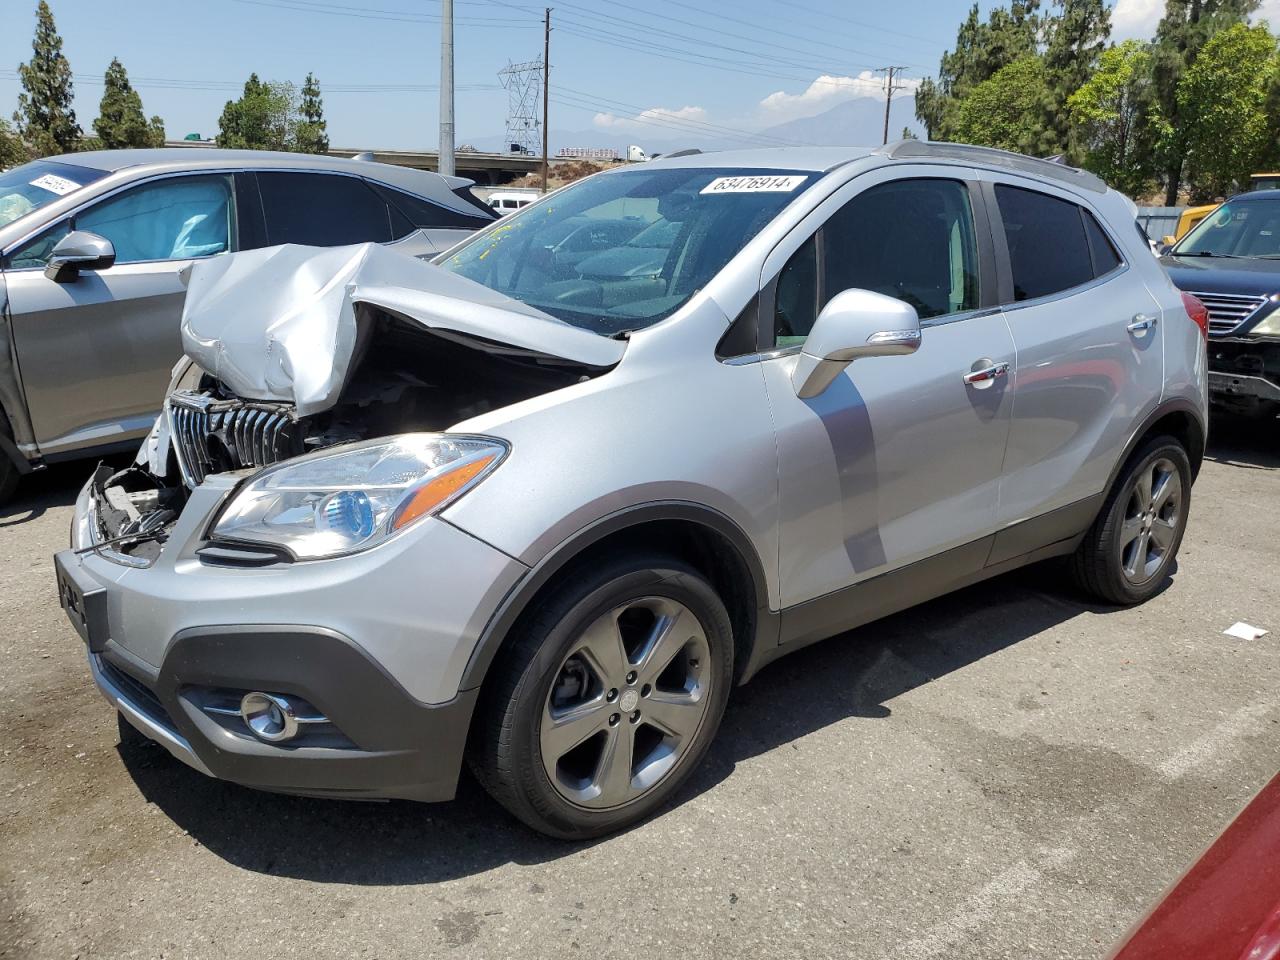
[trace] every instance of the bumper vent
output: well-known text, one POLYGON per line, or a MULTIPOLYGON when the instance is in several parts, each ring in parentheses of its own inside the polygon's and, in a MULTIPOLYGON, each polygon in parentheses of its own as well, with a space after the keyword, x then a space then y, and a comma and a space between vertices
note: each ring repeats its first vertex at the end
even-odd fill
POLYGON ((168 411, 170 433, 184 481, 191 487, 198 485, 211 473, 268 465, 303 453, 301 433, 291 408, 284 405, 218 399, 208 394, 177 391, 170 396, 168 411))
POLYGON ((1204 303, 1209 313, 1209 333, 1213 335, 1224 335, 1234 331, 1267 302, 1267 297, 1188 291, 1204 303))

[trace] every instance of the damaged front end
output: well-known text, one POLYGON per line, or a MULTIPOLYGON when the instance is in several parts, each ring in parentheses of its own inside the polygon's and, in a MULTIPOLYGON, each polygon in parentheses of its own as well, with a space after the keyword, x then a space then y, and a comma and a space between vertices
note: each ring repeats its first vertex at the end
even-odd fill
MULTIPOLYGON (((117 472, 101 466, 90 484, 92 548, 131 566, 152 563, 191 492, 213 474, 231 474, 244 481, 264 470, 326 449, 404 435, 441 435, 463 421, 595 377, 617 364, 626 344, 574 328, 434 266, 373 245, 333 250, 285 247, 234 255, 198 265, 192 275, 181 328, 189 362, 178 365, 163 413, 132 466, 117 472)), ((318 494, 315 510, 330 509, 318 494)))

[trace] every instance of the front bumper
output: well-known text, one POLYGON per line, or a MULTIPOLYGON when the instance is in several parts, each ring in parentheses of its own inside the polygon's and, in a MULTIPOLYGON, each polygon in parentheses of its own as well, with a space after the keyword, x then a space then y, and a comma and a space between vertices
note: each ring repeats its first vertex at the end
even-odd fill
MULTIPOLYGON (((89 642, 89 620, 97 625, 88 652, 94 683, 130 724, 199 772, 250 786, 283 792, 367 798, 449 799, 453 794, 478 689, 460 690, 464 669, 490 616, 526 567, 443 521, 428 518, 397 538, 364 553, 336 560, 277 564, 245 570, 203 562, 197 554, 208 518, 234 483, 217 476, 196 489, 155 562, 146 568, 130 567, 91 552, 64 551, 56 558, 63 601, 73 622, 89 642), (294 740, 274 744, 255 738, 239 716, 225 708, 252 690, 305 700, 327 720, 294 740), (78 594, 84 609, 68 603, 68 594, 78 594)), ((71 546, 82 549, 92 544, 88 487, 78 501, 71 546)))
POLYGON ((1222 339, 1210 341, 1208 349, 1209 359, 1209 388, 1211 399, 1219 403, 1238 407, 1256 406, 1260 403, 1280 403, 1280 340, 1265 340, 1222 339))
POLYGON ((88 654, 95 685, 132 726, 200 773, 260 789, 306 795, 357 798, 398 798, 426 801, 449 800, 454 794, 477 690, 463 691, 450 703, 429 706, 417 702, 348 639, 330 630, 243 626, 189 631, 177 637, 162 669, 153 673, 112 640, 100 652, 88 654), (329 729, 313 738, 309 731, 287 746, 257 741, 239 719, 205 711, 212 691, 241 693, 259 689, 300 697, 317 707, 330 722, 329 729))

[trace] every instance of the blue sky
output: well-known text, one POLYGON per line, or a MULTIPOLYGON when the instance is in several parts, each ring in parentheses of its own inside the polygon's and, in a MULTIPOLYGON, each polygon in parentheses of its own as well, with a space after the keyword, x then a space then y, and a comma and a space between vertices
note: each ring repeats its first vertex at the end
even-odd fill
MULTIPOLYGON (((896 0, 891 4, 835 0, 565 0, 553 4, 551 128, 598 132, 601 144, 618 139, 669 138, 685 130, 748 133, 800 116, 813 115, 848 97, 881 95, 872 69, 888 64, 904 65, 909 83, 933 72, 969 5, 961 0, 896 0)), ((218 115, 252 70, 264 79, 300 82, 310 69, 320 78, 333 147, 434 148, 438 140, 439 0, 214 0, 198 3, 149 0, 49 0, 77 81, 76 115, 87 132, 96 113, 103 73, 113 55, 124 63, 149 115, 160 113, 171 138, 216 132, 218 115)), ((509 62, 533 60, 542 54, 541 8, 522 0, 456 0, 457 141, 501 135, 508 105, 496 73, 509 62)), ((15 66, 30 58, 35 0, 6 0, 0 40, 0 116, 12 113, 19 90, 15 66)), ((1118 18, 1128 31, 1141 31, 1157 14, 1163 0, 1119 0, 1118 18)))

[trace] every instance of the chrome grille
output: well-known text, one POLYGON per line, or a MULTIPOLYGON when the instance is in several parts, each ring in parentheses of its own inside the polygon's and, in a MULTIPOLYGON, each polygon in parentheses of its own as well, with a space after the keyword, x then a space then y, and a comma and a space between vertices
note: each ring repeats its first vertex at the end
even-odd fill
POLYGON ((199 485, 209 473, 268 465, 302 453, 301 434, 291 409, 284 405, 217 399, 210 394, 176 391, 170 396, 168 412, 170 434, 183 477, 189 486, 199 485))
POLYGON ((1230 333, 1236 329, 1258 309, 1267 302, 1267 297, 1188 291, 1194 296, 1203 302, 1209 312, 1209 333, 1218 335, 1230 333))

